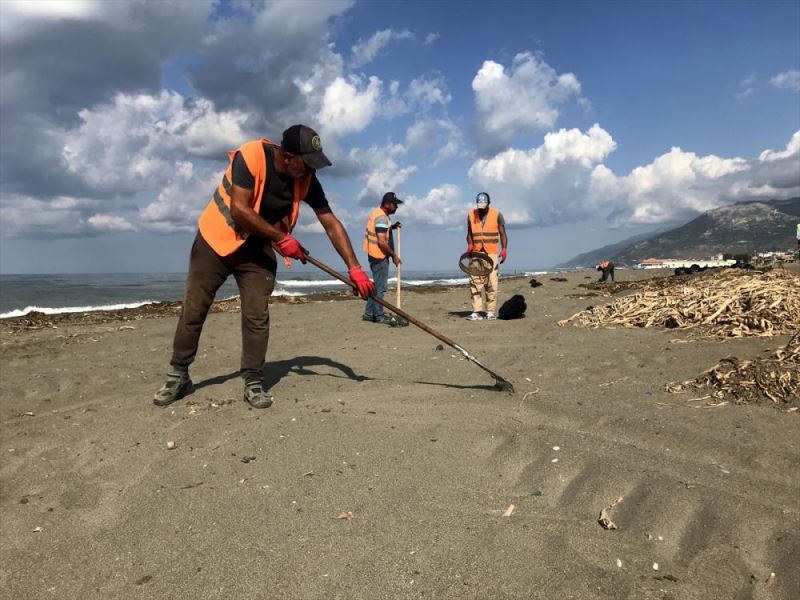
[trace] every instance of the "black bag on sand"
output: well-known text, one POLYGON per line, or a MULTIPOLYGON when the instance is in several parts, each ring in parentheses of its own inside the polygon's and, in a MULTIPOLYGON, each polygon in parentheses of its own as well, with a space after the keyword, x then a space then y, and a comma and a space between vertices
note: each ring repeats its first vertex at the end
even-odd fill
POLYGON ((522 295, 516 294, 502 304, 498 312, 498 318, 502 320, 507 320, 523 318, 527 307, 524 297, 522 295))

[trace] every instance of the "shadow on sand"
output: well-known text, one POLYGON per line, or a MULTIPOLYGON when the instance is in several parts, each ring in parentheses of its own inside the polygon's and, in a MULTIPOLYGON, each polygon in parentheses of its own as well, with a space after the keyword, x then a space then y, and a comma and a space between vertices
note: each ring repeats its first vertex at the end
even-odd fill
POLYGON ((470 310, 466 310, 468 311, 448 311, 448 315, 452 317, 458 317, 465 318, 469 316, 473 312, 470 310))
POLYGON ((437 386, 455 389, 483 390, 494 391, 498 391, 494 384, 486 384, 464 385, 454 384, 423 381, 414 381, 414 383, 425 385, 437 386))
MULTIPOLYGON (((356 374, 353 369, 342 363, 327 358, 316 356, 300 356, 288 360, 267 362, 263 368, 262 375, 264 387, 270 389, 285 376, 291 373, 303 376, 314 375, 349 379, 355 381, 366 381, 372 378, 356 374), (340 371, 341 374, 315 371, 314 367, 321 367, 340 371)), ((206 379, 195 384, 195 391, 213 385, 217 385, 239 377, 239 370, 226 374, 206 379)))

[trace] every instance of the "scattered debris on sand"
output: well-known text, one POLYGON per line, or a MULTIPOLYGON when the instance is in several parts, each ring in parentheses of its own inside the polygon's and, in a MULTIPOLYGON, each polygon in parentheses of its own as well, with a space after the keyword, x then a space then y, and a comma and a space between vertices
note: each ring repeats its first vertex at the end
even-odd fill
POLYGON ((652 280, 644 285, 644 291, 621 298, 607 305, 591 307, 557 323, 562 326, 574 320, 586 327, 660 327, 674 329, 699 328, 706 336, 720 339, 753 336, 766 337, 800 331, 800 278, 783 269, 776 269, 766 272, 734 270, 709 272, 690 279, 652 280))
POLYGON ((616 524, 611 520, 610 515, 611 510, 615 508, 617 505, 623 501, 623 497, 619 497, 609 506, 601 510, 598 520, 598 523, 605 529, 609 530, 613 530, 617 529, 616 524))
POLYGON ((792 403, 800 406, 800 333, 796 333, 785 346, 773 351, 773 356, 751 360, 741 360, 735 357, 724 358, 716 365, 692 380, 667 384, 666 391, 673 393, 679 393, 691 389, 698 389, 710 392, 708 396, 717 402, 728 401, 739 403, 751 402, 767 398, 777 405, 792 403))

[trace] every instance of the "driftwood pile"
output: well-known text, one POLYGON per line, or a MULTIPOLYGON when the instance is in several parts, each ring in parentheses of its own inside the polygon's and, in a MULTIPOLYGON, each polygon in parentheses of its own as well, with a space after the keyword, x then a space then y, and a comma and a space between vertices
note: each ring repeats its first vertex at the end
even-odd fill
POLYGON ((786 346, 774 351, 774 356, 752 360, 743 360, 733 357, 723 359, 715 366, 692 380, 667 384, 666 391, 677 394, 691 388, 708 391, 708 395, 698 399, 712 398, 716 401, 750 402, 766 396, 775 404, 793 403, 800 404, 800 333, 794 335, 786 346))
POLYGON ((674 279, 670 286, 660 281, 650 290, 646 285, 643 292, 623 297, 608 305, 591 307, 557 323, 562 327, 575 319, 581 325, 594 328, 619 326, 628 327, 660 327, 674 329, 698 328, 709 337, 720 338, 759 336, 764 337, 783 334, 791 334, 800 331, 800 278, 781 268, 765 272, 727 270, 705 274, 689 280, 674 279))

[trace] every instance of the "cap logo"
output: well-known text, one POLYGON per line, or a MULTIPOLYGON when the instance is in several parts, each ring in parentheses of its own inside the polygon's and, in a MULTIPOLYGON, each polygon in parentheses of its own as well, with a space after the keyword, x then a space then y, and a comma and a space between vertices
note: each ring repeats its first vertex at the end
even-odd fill
POLYGON ((319 136, 318 135, 314 135, 311 140, 311 145, 315 152, 316 151, 320 151, 322 148, 322 144, 319 136))

